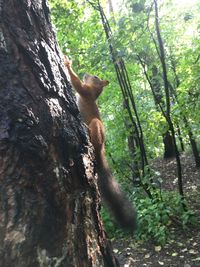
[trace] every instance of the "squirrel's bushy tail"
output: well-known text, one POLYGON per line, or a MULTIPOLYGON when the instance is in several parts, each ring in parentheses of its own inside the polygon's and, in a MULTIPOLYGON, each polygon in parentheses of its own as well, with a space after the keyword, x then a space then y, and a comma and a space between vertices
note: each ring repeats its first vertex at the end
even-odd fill
POLYGON ((98 183, 100 190, 102 196, 105 203, 106 204, 116 220, 121 227, 125 229, 130 231, 134 231, 136 228, 136 212, 133 206, 125 195, 121 190, 119 185, 113 176, 111 171, 105 159, 102 161, 98 162, 97 167, 98 179, 98 183))

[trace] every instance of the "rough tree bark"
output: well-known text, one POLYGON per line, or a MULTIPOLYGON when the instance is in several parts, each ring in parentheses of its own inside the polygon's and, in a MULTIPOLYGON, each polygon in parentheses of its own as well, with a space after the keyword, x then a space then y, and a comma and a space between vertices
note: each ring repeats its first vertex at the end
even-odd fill
POLYGON ((55 266, 60 267, 119 266, 112 253, 111 247, 105 236, 99 213, 99 196, 96 186, 93 161, 93 150, 89 143, 86 131, 80 119, 71 87, 66 76, 49 17, 49 11, 46 0, 0 0, 0 267, 45 267, 55 266))

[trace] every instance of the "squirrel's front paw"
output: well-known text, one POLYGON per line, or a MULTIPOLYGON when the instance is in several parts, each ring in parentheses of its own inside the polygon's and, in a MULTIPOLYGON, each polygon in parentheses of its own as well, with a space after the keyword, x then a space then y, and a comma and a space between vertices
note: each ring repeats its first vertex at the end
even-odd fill
POLYGON ((66 67, 71 67, 72 65, 72 60, 69 59, 67 55, 64 55, 64 63, 66 67))

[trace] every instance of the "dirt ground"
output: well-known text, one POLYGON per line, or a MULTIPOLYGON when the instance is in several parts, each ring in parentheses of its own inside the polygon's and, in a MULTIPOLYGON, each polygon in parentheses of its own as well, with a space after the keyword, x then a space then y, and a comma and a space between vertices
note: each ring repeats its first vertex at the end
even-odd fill
MULTIPOLYGON (((132 239, 113 240, 113 245, 114 251, 122 267, 158 267, 162 266, 169 267, 200 267, 200 168, 196 168, 192 157, 188 155, 182 155, 181 159, 183 170, 183 175, 184 189, 190 208, 194 211, 199 223, 195 228, 191 226, 191 227, 184 231, 181 227, 177 227, 175 226, 171 228, 171 237, 164 247, 158 246, 152 242, 146 242, 142 244, 138 244, 132 239)), ((164 187, 170 190, 177 190, 177 186, 176 163, 174 159, 170 160, 157 159, 157 160, 153 162, 153 168, 160 173, 160 175, 163 179, 164 183, 164 187)))

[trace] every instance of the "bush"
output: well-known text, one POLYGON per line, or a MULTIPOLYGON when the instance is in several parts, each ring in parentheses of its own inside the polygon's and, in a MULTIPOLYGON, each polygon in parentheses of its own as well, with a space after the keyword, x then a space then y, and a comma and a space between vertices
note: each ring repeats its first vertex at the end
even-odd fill
MULTIPOLYGON (((164 245, 170 236, 170 228, 173 226, 182 226, 184 229, 188 227, 189 224, 196 224, 196 220, 192 211, 184 208, 183 202, 179 194, 177 193, 167 191, 159 192, 160 198, 158 198, 158 194, 156 194, 155 198, 151 199, 143 194, 141 188, 138 188, 136 192, 135 191, 131 198, 135 204, 138 214, 137 218, 138 224, 138 228, 135 234, 135 238, 138 240, 146 240, 153 239, 155 243, 160 245, 164 245)), ((110 216, 108 212, 103 208, 101 212, 106 230, 108 234, 111 238, 127 234, 127 233, 121 231, 117 226, 110 216)))

